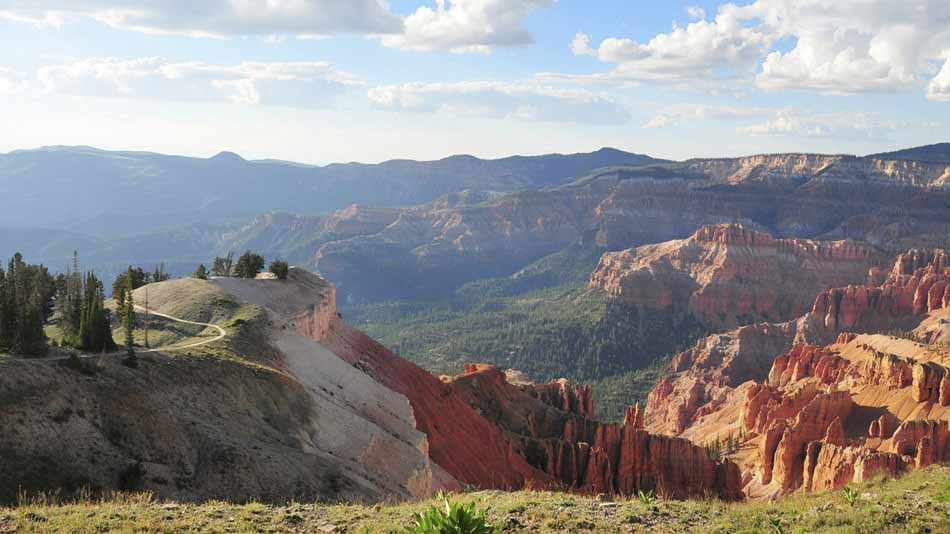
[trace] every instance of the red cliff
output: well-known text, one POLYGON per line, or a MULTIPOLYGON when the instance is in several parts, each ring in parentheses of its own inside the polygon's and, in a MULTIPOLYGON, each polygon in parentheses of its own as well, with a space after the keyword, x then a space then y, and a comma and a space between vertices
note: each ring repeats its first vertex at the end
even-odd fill
POLYGON ((880 263, 882 258, 869 246, 849 241, 826 242, 803 239, 776 239, 767 233, 738 224, 703 226, 688 238, 605 254, 591 277, 590 285, 603 290, 613 298, 630 304, 691 314, 709 328, 722 329, 764 320, 783 321, 797 317, 810 309, 816 294, 823 289, 867 280, 870 268, 880 263))
POLYGON ((741 498, 739 469, 734 463, 712 460, 704 450, 683 439, 654 435, 643 430, 643 418, 639 407, 628 408, 624 424, 595 422, 585 413, 563 409, 558 404, 544 401, 548 391, 577 391, 561 381, 544 385, 511 385, 500 371, 490 366, 468 366, 466 374, 450 380, 448 384, 477 411, 499 425, 516 445, 515 450, 559 484, 584 492, 632 495, 641 490, 652 490, 663 497, 680 498, 714 495, 730 500, 741 498))

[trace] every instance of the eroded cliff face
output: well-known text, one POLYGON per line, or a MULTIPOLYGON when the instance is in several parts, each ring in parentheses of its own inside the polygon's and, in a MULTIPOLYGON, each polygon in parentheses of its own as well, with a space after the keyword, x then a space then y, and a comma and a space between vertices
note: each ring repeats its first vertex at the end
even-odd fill
POLYGON ((825 328, 831 330, 876 330, 880 331, 908 325, 915 318, 923 314, 950 307, 950 256, 943 250, 912 250, 898 256, 886 279, 878 287, 860 286, 851 286, 826 290, 819 294, 812 309, 812 314, 824 323, 825 328))
POLYGON ((869 271, 867 285, 820 290, 809 312, 795 320, 777 324, 759 323, 702 339, 691 349, 675 356, 671 364, 670 375, 662 379, 648 397, 647 427, 653 431, 677 435, 692 435, 689 427, 721 405, 732 403, 736 387, 748 380, 765 381, 776 355, 789 351, 794 343, 828 344, 842 331, 869 332, 889 332, 897 330, 912 330, 924 320, 929 326, 922 328, 922 336, 942 336, 942 322, 927 315, 943 313, 948 276, 946 251, 939 250, 914 250, 898 255, 889 271, 873 267, 869 271))
MULTIPOLYGON (((671 166, 604 170, 576 183, 550 189, 508 194, 479 203, 459 206, 444 201, 402 210, 397 220, 382 230, 324 244, 313 257, 316 269, 339 283, 343 295, 359 300, 404 296, 399 290, 410 286, 418 293, 443 291, 476 278, 507 275, 528 263, 583 239, 613 250, 676 239, 685 239, 707 224, 738 223, 751 229, 762 228, 781 238, 855 239, 867 242, 892 254, 912 246, 950 247, 950 187, 946 165, 822 155, 788 154, 729 159, 695 160, 671 166), (388 266, 385 283, 381 283, 379 265, 388 266)), ((775 256, 806 263, 813 261, 792 248, 775 256)), ((764 292, 754 305, 747 295, 751 311, 766 305, 769 296, 764 292)), ((821 261, 839 265, 826 256, 821 261)), ((835 285, 864 281, 852 279, 835 285)), ((661 299, 661 294, 643 297, 661 299)))
POLYGON ((773 154, 734 158, 696 160, 688 163, 690 168, 725 183, 744 183, 755 182, 782 185, 792 185, 811 180, 822 182, 851 183, 862 183, 875 185, 920 187, 939 190, 947 186, 950 176, 950 165, 943 163, 933 163, 903 160, 894 160, 837 155, 801 154, 790 153, 786 154, 773 154))
POLYGON ((590 390, 569 386, 565 383, 512 385, 498 369, 489 365, 467 366, 465 375, 446 379, 446 384, 478 412, 501 428, 514 445, 515 453, 525 458, 532 466, 548 475, 553 482, 583 492, 634 495, 639 491, 653 490, 659 495, 671 498, 683 498, 713 495, 728 500, 741 499, 739 470, 733 463, 712 460, 704 450, 683 439, 651 434, 643 429, 643 415, 639 407, 629 407, 623 424, 595 422, 585 405, 590 390))
MULTIPOLYGON (((891 331, 931 320, 943 313, 948 256, 943 250, 913 250, 898 256, 889 272, 872 272, 871 282, 877 286, 852 286, 847 289, 820 292, 812 311, 796 321, 775 325, 754 325, 755 341, 762 347, 764 339, 790 347, 767 356, 769 351, 753 350, 752 362, 771 362, 766 374, 757 369, 745 375, 734 368, 744 347, 722 342, 735 339, 736 332, 707 338, 693 349, 674 358, 672 372, 651 391, 646 427, 706 443, 710 435, 738 443, 725 453, 742 468, 744 493, 751 497, 768 497, 804 489, 810 491, 835 488, 882 473, 894 476, 908 470, 947 460, 950 416, 950 351, 941 344, 929 345, 872 332, 891 331), (872 334, 838 333, 846 325, 872 334), (846 298, 854 293, 868 298, 846 298)), ((927 342, 926 329, 918 329, 919 340, 927 342)))
POLYGON ((869 269, 882 263, 882 255, 869 246, 849 241, 826 242, 801 239, 777 239, 765 232, 737 224, 703 226, 689 238, 605 254, 591 277, 590 286, 602 289, 611 297, 626 303, 652 309, 670 310, 691 314, 707 327, 717 331, 745 324, 764 321, 780 322, 799 317, 811 308, 816 294, 823 289, 867 281, 869 269))

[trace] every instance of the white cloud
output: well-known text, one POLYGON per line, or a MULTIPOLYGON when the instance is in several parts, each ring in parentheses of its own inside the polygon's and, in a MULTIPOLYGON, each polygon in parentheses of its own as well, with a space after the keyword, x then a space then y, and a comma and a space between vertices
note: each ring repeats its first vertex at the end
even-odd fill
POLYGON ((385 35, 382 39, 383 45, 418 51, 446 50, 459 53, 489 53, 494 47, 526 45, 532 43, 532 36, 523 26, 524 21, 535 9, 552 6, 556 0, 435 0, 435 9, 423 5, 404 20, 405 30, 402 34, 385 35))
POLYGON ((748 14, 760 19, 780 37, 796 39, 794 47, 787 51, 774 51, 767 56, 755 83, 764 90, 803 89, 828 94, 852 94, 864 92, 891 92, 911 89, 919 85, 922 76, 929 74, 932 68, 931 62, 943 56, 950 48, 950 7, 945 0, 904 0, 900 2, 889 0, 760 0, 748 9, 748 14))
POLYGON ((943 66, 937 75, 933 78, 928 86, 927 93, 927 98, 934 101, 950 102, 950 58, 943 65, 943 66))
POLYGON ((671 32, 658 35, 645 44, 626 38, 605 38, 595 50, 591 48, 587 36, 582 34, 586 42, 575 39, 575 44, 585 46, 571 46, 576 55, 594 53, 602 61, 616 64, 615 70, 605 75, 572 77, 561 76, 576 81, 605 81, 613 83, 646 82, 680 82, 714 79, 720 77, 749 76, 760 58, 769 50, 775 39, 760 28, 744 26, 740 10, 733 5, 727 4, 721 8, 713 21, 700 20, 683 27, 675 26, 671 32))
POLYGON ((497 118, 513 118, 526 121, 565 122, 607 124, 617 124, 629 121, 629 115, 624 107, 605 96, 585 90, 557 88, 531 83, 477 82, 461 82, 457 83, 414 83, 375 87, 369 90, 368 96, 374 106, 381 109, 412 112, 441 113, 449 115, 497 118))
MULTIPOLYGON (((712 88, 755 86, 765 91, 797 89, 829 94, 855 94, 865 92, 890 92, 920 89, 950 57, 950 4, 945 0, 758 0, 746 5, 722 4, 713 20, 705 21, 705 12, 699 8, 688 8, 689 17, 697 20, 682 27, 674 23, 672 32, 659 34, 644 43, 625 38, 609 37, 593 48, 587 35, 578 33, 571 46, 573 53, 595 55, 601 60, 615 65, 610 72, 582 75, 542 73, 540 79, 631 86, 641 83, 660 83, 688 88, 712 88)), ((945 67, 928 87, 928 98, 943 100, 945 73, 945 67)))
POLYGON ((687 12, 690 17, 695 20, 701 20, 705 19, 706 15, 706 10, 699 6, 687 6, 687 12))
POLYGON ((146 2, 139 0, 0 0, 0 17, 46 26, 59 26, 68 17, 90 17, 116 28, 149 33, 223 37, 240 35, 361 33, 399 33, 402 28, 402 20, 388 10, 387 4, 380 0, 153 0, 146 2))
POLYGON ((128 60, 109 58, 94 58, 63 64, 41 67, 37 72, 37 77, 46 93, 86 96, 114 96, 179 100, 228 100, 236 103, 281 105, 296 107, 326 106, 327 98, 349 86, 361 85, 351 74, 335 70, 328 62, 280 62, 276 63, 246 62, 231 66, 214 65, 200 62, 170 62, 162 58, 153 57, 128 60))
POLYGON ((589 55, 596 56, 597 54, 596 50, 592 49, 590 45, 591 36, 581 33, 577 33, 570 45, 571 52, 575 55, 589 55))

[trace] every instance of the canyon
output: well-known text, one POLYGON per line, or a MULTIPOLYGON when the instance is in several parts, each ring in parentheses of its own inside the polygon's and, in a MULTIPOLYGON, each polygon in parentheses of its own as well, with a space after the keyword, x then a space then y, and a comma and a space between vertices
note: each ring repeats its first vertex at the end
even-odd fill
POLYGON ((676 499, 712 495, 731 500, 741 499, 739 471, 735 463, 710 459, 704 450, 686 440, 654 435, 644 430, 640 408, 632 409, 623 424, 594 421, 592 390, 563 381, 537 385, 508 379, 494 366, 471 365, 458 377, 437 377, 395 354, 343 321, 336 309, 336 289, 322 277, 293 267, 287 279, 180 279, 149 285, 150 301, 157 309, 199 321, 221 323, 229 335, 183 354, 143 353, 138 369, 126 366, 111 355, 96 356, 75 369, 65 360, 0 360, 0 391, 8 401, 0 418, 6 430, 0 437, 4 460, 0 465, 0 498, 9 502, 22 489, 148 490, 164 498, 191 501, 228 497, 273 500, 327 498, 376 501, 393 498, 421 498, 439 490, 459 490, 463 484, 486 489, 565 487, 581 492, 631 494, 647 490, 676 499), (57 455, 52 435, 68 435, 77 448, 57 455))
MULTIPOLYGON (((641 245, 688 238, 703 226, 734 222, 781 239, 855 240, 892 255, 912 247, 949 247, 950 223, 950 164, 853 157, 788 154, 726 159, 692 160, 683 163, 604 169, 574 182, 551 188, 512 193, 478 203, 457 205, 445 201, 401 210, 399 218, 381 231, 321 245, 312 258, 313 267, 336 282, 345 298, 360 301, 415 297, 448 290, 473 279, 510 274, 526 264, 580 240, 617 251, 641 245), (377 281, 378 264, 393 272, 385 285, 377 281)), ((857 249, 840 253, 862 254, 857 249)))
POLYGON ((711 435, 732 445, 724 455, 741 466, 744 495, 755 498, 778 496, 802 489, 809 491, 834 489, 881 474, 896 476, 905 471, 948 460, 950 385, 947 368, 950 363, 950 347, 933 342, 935 320, 945 316, 950 268, 946 251, 914 249, 898 255, 889 270, 872 266, 866 284, 821 290, 807 314, 782 324, 758 323, 703 339, 695 347, 674 357, 668 374, 653 388, 647 405, 646 426, 651 431, 708 443, 711 435), (900 331, 902 338, 887 334, 900 331))

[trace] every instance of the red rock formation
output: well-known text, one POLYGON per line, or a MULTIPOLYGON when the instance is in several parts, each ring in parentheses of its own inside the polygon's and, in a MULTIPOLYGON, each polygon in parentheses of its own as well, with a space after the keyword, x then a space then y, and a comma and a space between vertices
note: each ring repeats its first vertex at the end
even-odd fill
POLYGON ((671 364, 672 374, 661 379, 648 396, 645 419, 647 429, 654 432, 678 435, 690 425, 700 412, 700 407, 721 397, 723 391, 731 389, 748 380, 761 380, 767 377, 775 354, 788 350, 796 337, 797 327, 793 322, 779 325, 761 323, 720 334, 715 334, 701 340, 691 349, 675 356, 671 364))
POLYGON ((901 324, 902 320, 946 307, 950 300, 950 270, 947 253, 942 250, 912 250, 898 256, 888 277, 878 286, 852 286, 825 290, 818 295, 812 308, 812 313, 823 320, 824 326, 831 330, 859 329, 864 330, 887 330, 901 324))
POLYGON ((594 418, 594 401, 592 388, 588 386, 570 384, 567 380, 562 379, 548 384, 536 385, 531 390, 538 399, 566 412, 576 414, 590 419, 594 418))
POLYGON ((633 494, 640 490, 655 490, 657 494, 673 498, 681 498, 711 494, 729 500, 741 498, 739 469, 734 463, 711 460, 704 450, 683 439, 653 435, 643 430, 643 416, 638 406, 627 409, 624 425, 598 422, 572 409, 562 409, 562 403, 545 401, 549 391, 587 391, 564 387, 564 382, 542 385, 511 385, 502 373, 492 366, 466 367, 466 373, 447 382, 455 392, 476 410, 505 430, 511 442, 517 444, 514 451, 560 484, 583 492, 633 494))
POLYGON ((317 340, 337 355, 365 372, 391 389, 406 396, 411 403, 418 428, 428 436, 430 457, 459 481, 485 488, 511 489, 522 487, 529 480, 544 486, 552 480, 545 473, 533 467, 518 453, 514 443, 493 423, 478 413, 455 392, 452 387, 421 368, 399 357, 361 332, 334 317, 325 335, 317 340))
POLYGON ((809 442, 805 461, 802 487, 807 491, 822 491, 842 488, 852 482, 861 482, 869 479, 878 474, 895 477, 907 469, 907 463, 901 456, 891 453, 876 452, 862 447, 848 447, 817 441, 809 442))
POLYGON ((915 420, 902 422, 890 439, 890 450, 902 456, 909 456, 917 458, 918 465, 922 463, 926 466, 936 462, 943 462, 950 461, 950 421, 915 420))
POLYGON ((872 421, 869 427, 868 435, 873 438, 886 439, 891 436, 892 430, 888 424, 888 419, 883 415, 872 421))
MULTIPOLYGON (((757 325, 700 340, 694 348, 673 357, 670 374, 662 379, 650 394, 646 415, 647 429, 695 438, 738 429, 743 441, 755 444, 754 455, 743 445, 735 459, 742 466, 744 489, 754 496, 771 496, 794 491, 801 486, 808 490, 837 488, 853 480, 859 481, 881 472, 895 476, 907 469, 947 461, 948 437, 945 429, 950 419, 950 372, 945 365, 946 355, 910 341, 854 333, 912 329, 926 318, 926 328, 941 332, 950 278, 950 257, 943 251, 912 250, 897 257, 891 270, 871 269, 868 286, 852 286, 820 292, 811 311, 792 323, 757 325), (743 343, 738 334, 755 331, 754 343, 743 343), (763 362, 770 362, 767 373, 760 370, 763 362), (735 377, 756 381, 742 384, 735 377)), ((729 235, 715 239, 738 239, 729 235)))
POLYGON ((590 285, 621 301, 650 308, 669 309, 690 313, 710 328, 719 329, 762 320, 789 320, 806 312, 813 303, 813 296, 823 289, 865 280, 870 267, 881 260, 871 247, 848 241, 824 242, 799 239, 777 239, 766 233, 737 224, 722 224, 700 228, 690 238, 605 254, 591 277, 590 285))
POLYGON ((941 390, 941 386, 947 374, 947 369, 940 365, 933 362, 925 362, 923 363, 915 363, 912 368, 912 383, 913 399, 917 402, 931 402, 940 403, 942 399, 941 390))
POLYGON ((644 429, 644 417, 639 404, 634 407, 627 406, 625 413, 624 424, 623 422, 624 427, 630 427, 634 429, 640 430, 644 429))
MULTIPOLYGON (((780 439, 772 448, 773 439, 763 443, 759 453, 763 461, 762 476, 763 481, 774 479, 782 490, 791 490, 800 486, 802 481, 804 454, 808 442, 818 440, 830 433, 834 434, 840 431, 843 439, 843 432, 838 429, 830 430, 835 421, 840 429, 841 421, 846 419, 853 405, 848 391, 835 391, 817 395, 799 412, 794 421, 787 422, 780 439), (771 473, 765 472, 770 463, 773 467, 771 473), (769 456, 773 457, 772 463, 768 461, 769 456)), ((776 426, 770 426, 770 431, 776 426)))
POLYGON ((792 382, 796 382, 810 376, 816 377, 821 384, 833 384, 843 379, 848 367, 848 362, 840 357, 814 345, 798 344, 789 353, 777 356, 769 375, 769 383, 779 387, 792 382))

